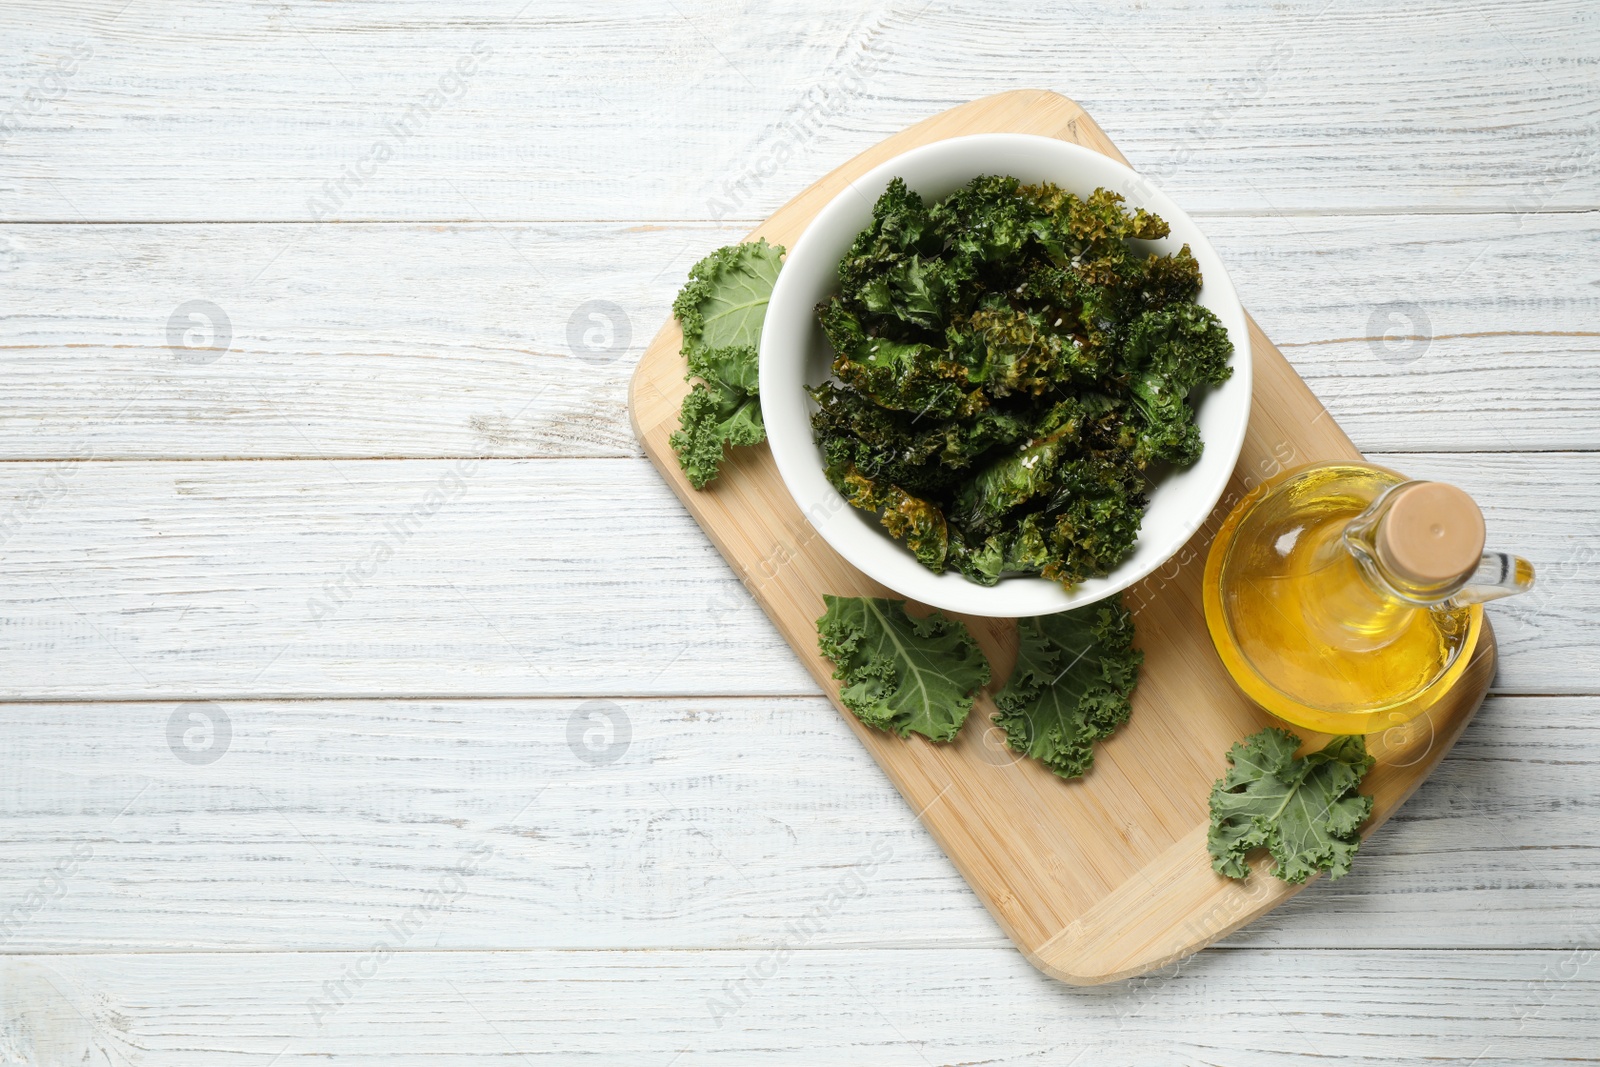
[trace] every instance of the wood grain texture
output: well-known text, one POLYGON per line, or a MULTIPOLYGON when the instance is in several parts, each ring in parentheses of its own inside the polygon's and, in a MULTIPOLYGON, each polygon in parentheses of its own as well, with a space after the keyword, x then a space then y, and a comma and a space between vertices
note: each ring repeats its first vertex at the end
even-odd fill
MULTIPOLYGON (((626 380, 691 264, 712 248, 738 240, 747 225, 639 224, 411 225, 0 226, 0 273, 8 298, 0 323, 0 372, 7 384, 0 448, 4 458, 59 458, 91 451, 96 458, 609 457, 640 454, 625 415, 626 380), (230 319, 231 348, 208 365, 179 361, 168 347, 167 320, 180 302, 212 299, 230 319), (593 327, 583 310, 593 300, 613 305, 612 348, 573 349, 568 324, 593 327)), ((1204 225, 1257 319, 1363 450, 1600 448, 1600 359, 1600 213, 1535 216, 1451 215, 1210 218, 1204 225), (1420 336, 1391 353, 1380 339, 1387 329, 1420 336)))
POLYGON ((1589 969, 1562 980, 1579 955, 1571 952, 1207 953, 1169 976, 1084 991, 1049 983, 1008 949, 798 950, 781 959, 776 945, 764 949, 722 952, 475 953, 404 951, 381 958, 372 950, 333 954, 108 955, 0 958, 0 1011, 12 1049, 45 1053, 29 1062, 157 1063, 174 1067, 221 1067, 335 1062, 368 1065, 612 1062, 652 1066, 799 1062, 888 1067, 971 1064, 1227 1064, 1231 1067, 1374 1067, 1441 1062, 1513 1067, 1597 1062, 1593 1042, 1585 1039, 1600 983, 1589 969))
MULTIPOLYGON (((1595 448, 1595 55, 1600 27, 1584 0, 1485 5, 1162 0, 1122 8, 1002 3, 743 4, 466 0, 263 5, 17 0, 0 6, 0 219, 61 222, 0 226, 0 459, 95 457, 88 493, 50 494, 9 541, 0 666, 13 694, 97 700, 136 679, 96 626, 157 678, 142 703, 0 706, 0 909, 23 901, 70 844, 154 779, 85 872, 4 951, 49 946, 52 957, 0 957, 0 1061, 116 1064, 423 1061, 656 1064, 737 1063, 1065 1063, 1091 1040, 1090 1062, 1121 1065, 1460 1062, 1490 1067, 1593 1060, 1597 1030, 1592 700, 1493 697, 1437 771, 1338 883, 1319 883, 1229 941, 1251 949, 1193 956, 1177 978, 1074 991, 1043 980, 1020 959, 819 696, 773 702, 747 692, 818 692, 717 558, 646 559, 653 600, 642 622, 602 604, 600 633, 571 611, 652 538, 687 547, 694 531, 651 473, 607 458, 492 478, 507 505, 439 516, 369 584, 365 620, 325 642, 287 593, 331 578, 371 546, 369 531, 412 507, 447 466, 336 463, 354 484, 337 493, 314 462, 209 464, 210 504, 176 489, 195 457, 635 456, 622 413, 627 372, 689 265, 854 153, 946 106, 1019 85, 1053 86, 1089 104, 1133 160, 1201 217, 1259 321, 1361 448, 1393 466, 1462 482, 1490 507, 1494 540, 1535 556, 1543 584, 1534 597, 1491 607, 1502 643, 1501 684, 1525 692, 1596 692, 1596 470, 1587 456, 1508 452, 1595 448), (304 1002, 353 955, 310 956, 298 947, 355 947, 476 828, 510 819, 480 805, 570 757, 559 727, 577 702, 267 702, 269 694, 588 693, 615 684, 642 755, 550 793, 553 859, 484 873, 418 945, 602 947, 602 952, 431 954, 375 980, 310 1044, 266 1046, 314 1030, 304 1002), (885 832, 896 850, 885 876, 833 920, 825 961, 712 1033, 704 1002, 825 896, 858 835, 885 832), (308 204, 482 36, 502 57, 339 206, 342 216, 397 225, 254 225, 250 219, 311 220, 308 204), (209 769, 178 764, 160 738, 176 699, 235 694, 233 754, 209 769), (240 344, 213 366, 175 366, 162 334, 175 305, 199 296, 227 308, 240 344), (564 325, 585 299, 615 301, 636 327, 629 354, 599 368, 570 360, 564 325), (1373 313, 1393 300, 1420 304, 1437 336, 1417 364, 1383 364, 1368 341, 1373 313), (306 660, 259 690, 240 666, 302 634, 306 660), (553 530, 590 543, 593 566, 545 546, 539 493, 555 495, 553 530), (314 832, 315 848, 363 869, 352 887, 287 826, 267 830, 268 805, 314 832), (1355 930, 1415 948, 1522 947, 1515 952, 1338 950, 1355 930), (506 639, 594 672, 542 679, 506 639), (439 579, 489 597, 502 638, 439 579), (95 51, 56 94, 49 71, 83 44, 95 51), (654 681, 685 629, 714 628, 654 681), (628 693, 730 693, 656 706, 628 693), (709 840, 752 875, 754 892, 706 848, 709 840), (41 967, 71 1002, 34 996, 41 967), (612 552, 617 513, 640 531, 612 552), (664 815, 654 783, 687 813, 664 815), (483 557, 511 560, 503 586, 483 557)), ((49 474, 16 463, 0 469, 0 523, 49 474)))
MULTIPOLYGON (((155 699, 269 697, 814 694, 822 691, 645 460, 486 460, 458 469, 454 460, 227 462, 199 461, 0 463, 0 519, 8 568, 0 599, 7 640, 0 644, 0 699, 155 699), (433 491, 451 494, 423 520, 433 491), (338 609, 314 618, 316 602, 338 609)), ((1592 453, 1380 454, 1373 460, 1410 474, 1455 482, 1484 503, 1491 541, 1528 556, 1548 579, 1532 594, 1488 606, 1503 650, 1496 688, 1507 693, 1600 693, 1600 663, 1587 653, 1600 638, 1600 552, 1594 530, 1600 503, 1600 457, 1592 453)))
MULTIPOLYGON (((529 701, 242 701, 191 708, 177 702, 0 705, 0 748, 7 764, 0 874, 0 948, 9 953, 206 950, 295 952, 365 948, 375 917, 402 912, 477 848, 493 850, 422 944, 440 950, 762 948, 845 884, 853 898, 808 940, 810 948, 1004 947, 1004 936, 834 709, 822 698, 533 699, 529 701), (92 851, 48 905, 10 914, 79 845, 92 851), (214 762, 193 765, 174 756, 168 727, 177 713, 196 751, 221 743, 214 762), (225 741, 210 732, 189 711, 227 723, 225 741)), ((1446 760, 1362 852, 1350 876, 1316 884, 1229 940, 1263 949, 1595 948, 1600 942, 1579 918, 1600 908, 1600 850, 1592 840, 1600 812, 1600 699, 1491 696, 1446 760)))
POLYGON ((21 0, 1 11, 0 99, 18 101, 78 45, 93 51, 38 110, 17 113, 0 205, 4 219, 281 220, 319 218, 318 200, 344 218, 454 220, 764 218, 818 176, 908 125, 961 102, 1017 87, 1051 87, 1085 103, 1139 168, 1155 175, 1188 211, 1266 213, 1329 210, 1568 210, 1600 204, 1593 146, 1598 111, 1587 59, 1600 32, 1588 0, 1550 0, 1500 9, 1465 1, 1398 7, 1379 0, 1299 0, 1291 4, 1150 0, 1141 6, 1022 3, 783 2, 774 4, 630 3, 599 11, 579 0, 441 5, 430 0, 240 7, 225 0, 123 6, 110 0, 21 0), (477 47, 491 51, 461 85, 439 85, 477 47))
MULTIPOLYGON (((826 595, 891 595, 846 563, 817 536, 790 497, 765 446, 745 449, 704 492, 690 487, 668 442, 685 392, 680 330, 670 320, 645 352, 633 379, 629 408, 645 451, 778 628, 1019 949, 1047 975, 1086 986, 1128 977, 1181 958, 1230 933, 1293 895, 1298 888, 1262 877, 1234 882, 1213 873, 1206 850, 1207 797, 1224 764, 1196 754, 1218 751, 1273 720, 1242 697, 1213 653, 1200 604, 1200 578, 1211 537, 1234 503, 1268 476, 1309 462, 1359 459, 1361 455, 1253 322, 1249 347, 1255 370, 1250 425, 1237 467, 1215 512, 1172 562, 1122 595, 1134 615, 1144 660, 1131 723, 1097 749, 1095 768, 1070 786, 1033 761, 1012 759, 1002 743, 978 741, 970 729, 945 746, 899 739, 861 725, 841 703, 832 665, 816 650, 816 623, 826 595)), ((815 214, 860 175, 914 147, 973 132, 1007 131, 1056 137, 1122 158, 1086 113, 1063 96, 1022 90, 962 105, 896 135, 815 183, 749 235, 791 247, 815 214)), ((1379 761, 1364 783, 1375 805, 1363 833, 1380 827, 1444 755, 1486 693, 1495 671, 1494 636, 1485 624, 1465 674, 1428 714, 1426 746, 1385 734, 1373 750, 1379 761)), ((1011 620, 967 619, 1002 679, 1017 655, 1011 620)), ((974 713, 983 721, 991 710, 982 696, 974 713)))

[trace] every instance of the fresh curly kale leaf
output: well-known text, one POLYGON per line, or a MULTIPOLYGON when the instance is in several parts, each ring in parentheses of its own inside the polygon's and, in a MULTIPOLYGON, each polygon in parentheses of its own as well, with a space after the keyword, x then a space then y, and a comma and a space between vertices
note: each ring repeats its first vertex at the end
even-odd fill
POLYGON ((725 455, 725 446, 757 445, 766 438, 757 394, 730 383, 744 376, 754 377, 754 355, 739 349, 722 350, 716 364, 728 368, 728 379, 712 373, 702 375, 706 380, 695 382, 680 409, 680 430, 672 434, 669 440, 690 483, 700 490, 717 476, 725 455), (747 374, 743 363, 751 364, 747 374))
POLYGON ((1118 599, 1058 614, 1019 620, 1019 657, 1011 678, 996 697, 995 723, 1004 729, 1010 749, 1038 759, 1064 779, 1086 774, 1093 761, 1093 742, 1106 738, 1130 716, 1130 695, 1137 682, 1144 653, 1133 649, 1134 621, 1118 599))
POLYGON ((705 257, 690 269, 689 280, 675 300, 672 309, 682 325, 685 352, 700 348, 716 350, 731 347, 758 348, 767 305, 781 265, 784 247, 770 245, 763 239, 753 243, 725 246, 705 257))
POLYGON ((820 650, 836 666, 835 678, 844 682, 840 700, 866 725, 907 736, 914 731, 939 742, 953 739, 971 711, 975 692, 990 681, 990 666, 963 623, 936 612, 921 620, 908 617, 902 600, 837 597, 825 596, 826 612, 817 622, 820 650))
POLYGON ((697 379, 679 411, 681 428, 669 440, 691 484, 699 490, 717 476, 727 446, 755 445, 766 438, 758 398, 758 347, 767 304, 781 264, 783 247, 768 245, 764 239, 751 244, 732 245, 719 249, 692 266, 688 281, 672 307, 681 325, 689 380, 697 379))
POLYGON ((1227 756, 1231 768, 1214 786, 1210 797, 1211 826, 1207 841, 1215 871, 1240 880, 1249 874, 1245 859, 1253 849, 1266 847, 1276 862, 1275 876, 1290 883, 1300 884, 1319 870, 1328 870, 1332 879, 1347 873, 1360 844, 1358 829, 1373 811, 1373 800, 1356 789, 1373 762, 1360 736, 1335 737, 1325 748, 1300 758, 1293 757, 1301 738, 1280 728, 1267 728, 1234 745, 1227 756))

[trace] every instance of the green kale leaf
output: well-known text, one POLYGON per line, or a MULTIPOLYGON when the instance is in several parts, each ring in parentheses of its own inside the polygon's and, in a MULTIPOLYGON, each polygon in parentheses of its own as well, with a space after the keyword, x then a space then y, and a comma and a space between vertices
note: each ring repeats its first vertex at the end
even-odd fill
POLYGON ((896 178, 874 205, 872 217, 838 265, 839 291, 816 309, 833 354, 833 379, 815 388, 812 424, 830 482, 854 506, 875 513, 881 524, 934 572, 954 569, 976 583, 993 585, 1010 575, 1039 575, 1070 587, 1116 568, 1135 548, 1152 480, 1168 465, 1190 465, 1203 451, 1192 399, 1197 389, 1227 380, 1233 347, 1217 316, 1195 303, 1203 280, 1189 247, 1160 256, 1139 243, 1168 237, 1168 223, 1102 188, 1083 198, 1050 184, 1025 185, 1014 178, 990 174, 931 204, 896 178))
POLYGON ((689 272, 689 280, 674 301, 673 310, 682 325, 684 351, 738 347, 757 349, 768 302, 781 266, 782 246, 770 245, 763 239, 753 243, 731 245, 718 249, 695 264, 689 272))
POLYGON ((689 280, 674 302, 673 309, 682 326, 688 380, 695 381, 680 410, 681 429, 669 438, 690 483, 699 490, 716 477, 725 454, 725 447, 758 444, 766 438, 758 396, 758 348, 766 309, 781 263, 783 247, 768 245, 765 240, 720 248, 691 267, 689 280))
POLYGON ((1200 305, 1179 303, 1142 314, 1132 325, 1122 351, 1122 368, 1129 378, 1129 390, 1139 425, 1132 458, 1141 469, 1158 460, 1186 465, 1198 458, 1202 445, 1188 398, 1193 390, 1203 384, 1222 384, 1233 372, 1228 363, 1234 347, 1214 313, 1200 305))
POLYGON ((1328 870, 1332 879, 1347 873, 1360 844, 1359 827, 1372 814, 1373 800, 1356 789, 1373 762, 1360 736, 1335 737, 1325 748, 1300 758, 1293 757, 1301 738, 1275 726, 1263 730, 1234 745, 1228 754, 1229 772, 1214 784, 1210 799, 1211 825, 1207 843, 1216 872, 1241 880, 1249 874, 1246 857, 1255 848, 1266 847, 1276 862, 1276 877, 1298 885, 1320 870, 1328 870))
POLYGON ((1045 577, 1071 587, 1088 578, 1108 573, 1132 552, 1147 504, 1140 475, 1120 452, 1090 452, 1062 470, 1059 487, 1046 509, 1054 521, 1048 532, 1049 557, 1040 572, 1045 577))
POLYGON ((906 737, 914 731, 941 742, 953 739, 970 714, 975 692, 990 681, 990 666, 963 623, 936 612, 923 619, 911 619, 902 600, 838 597, 825 595, 826 612, 817 622, 820 650, 836 666, 835 678, 844 682, 840 700, 865 724, 906 737))
POLYGON ((1023 191, 1021 183, 1013 177, 988 175, 977 178, 929 209, 929 218, 942 237, 959 274, 974 276, 1020 259, 1043 214, 1041 206, 1023 191))
POLYGON ((893 320, 912 330, 937 330, 950 310, 949 303, 956 295, 961 281, 949 262, 939 257, 943 241, 934 228, 922 198, 897 177, 874 205, 872 220, 858 236, 838 266, 846 311, 865 318, 870 325, 893 320))
POLYGON ((731 348, 690 357, 691 367, 698 363, 702 369, 693 371, 705 380, 695 382, 680 409, 680 430, 672 434, 669 440, 690 483, 697 489, 702 489, 717 476, 725 456, 725 446, 757 445, 766 439, 757 392, 753 387, 755 376, 755 353, 741 348, 731 348), (736 383, 742 380, 752 381, 752 388, 747 391, 736 383))
POLYGON ((1082 776, 1093 763, 1093 742, 1106 738, 1128 719, 1131 710, 1130 695, 1137 682, 1144 653, 1133 649, 1133 619, 1117 598, 1059 614, 1018 620, 1019 651, 1016 667, 1005 687, 997 694, 995 723, 1004 729, 1010 749, 1038 759, 1063 779, 1082 776))
POLYGON ((858 317, 839 302, 823 307, 820 323, 835 352, 833 369, 838 378, 886 408, 940 418, 952 416, 962 408, 965 395, 961 387, 965 375, 962 368, 932 345, 917 341, 896 341, 868 334, 858 317))

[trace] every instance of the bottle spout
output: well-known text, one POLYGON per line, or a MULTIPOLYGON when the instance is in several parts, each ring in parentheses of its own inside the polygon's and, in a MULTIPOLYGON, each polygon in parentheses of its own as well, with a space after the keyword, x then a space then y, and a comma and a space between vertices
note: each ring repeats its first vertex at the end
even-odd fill
POLYGON ((1506 553, 1483 552, 1479 565, 1463 586, 1447 602, 1449 607, 1464 607, 1526 592, 1532 589, 1535 583, 1535 569, 1527 559, 1506 553))

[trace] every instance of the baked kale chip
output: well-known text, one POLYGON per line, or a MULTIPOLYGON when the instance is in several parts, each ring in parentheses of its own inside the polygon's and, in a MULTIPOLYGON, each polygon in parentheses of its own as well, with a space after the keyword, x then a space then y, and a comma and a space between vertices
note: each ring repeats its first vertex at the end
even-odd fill
POLYGON ((1233 347, 1217 316, 1194 302, 1203 279, 1187 246, 1163 256, 1139 244, 1168 237, 1168 224, 1102 188, 1083 199, 1052 185, 1026 186, 1011 176, 981 176, 937 203, 927 203, 899 179, 892 181, 838 267, 839 293, 817 309, 833 354, 833 379, 814 390, 813 427, 831 482, 851 504, 878 515, 883 526, 935 573, 953 569, 987 586, 1010 574, 1038 574, 1068 586, 1110 572, 1134 549, 1150 483, 1166 467, 1192 464, 1203 449, 1191 399, 1196 391, 1228 379, 1233 347))

